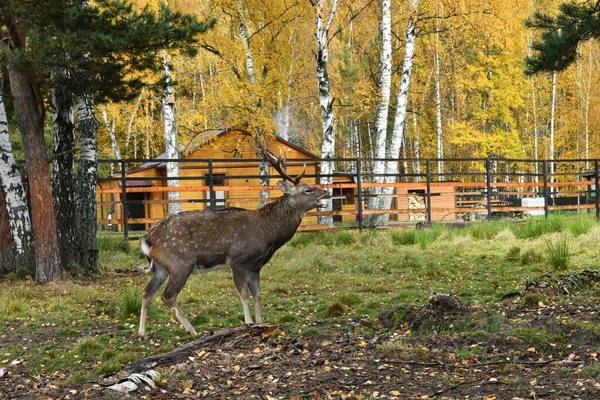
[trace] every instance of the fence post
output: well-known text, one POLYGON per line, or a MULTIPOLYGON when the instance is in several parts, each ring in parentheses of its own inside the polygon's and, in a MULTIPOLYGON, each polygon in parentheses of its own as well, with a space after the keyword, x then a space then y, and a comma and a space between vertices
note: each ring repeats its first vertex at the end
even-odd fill
POLYGON ((600 206, 599 189, 598 187, 599 183, 599 179, 598 175, 599 171, 599 164, 598 159, 594 159, 594 166, 595 172, 594 176, 595 182, 595 201, 596 219, 600 221, 600 206))
POLYGON ((491 180, 490 161, 488 157, 485 161, 486 179, 486 197, 487 217, 487 221, 491 221, 492 212, 491 197, 491 180))
POLYGON ((549 218, 548 217, 548 205, 549 201, 548 184, 548 165, 547 160, 544 160, 542 166, 543 177, 543 181, 544 187, 543 185, 544 195, 544 211, 545 219, 549 218))
POLYGON ((209 194, 210 198, 209 201, 209 205, 208 205, 210 210, 214 210, 216 203, 214 188, 213 175, 213 166, 212 159, 208 159, 208 172, 209 194))
POLYGON ((430 163, 430 159, 426 159, 426 190, 427 212, 427 222, 431 223, 432 219, 431 197, 431 176, 430 163))
POLYGON ((359 156, 356 160, 357 195, 357 202, 358 222, 359 232, 362 232, 363 228, 363 209, 362 186, 361 163, 361 159, 359 156))
POLYGON ((128 225, 128 218, 129 214, 127 198, 127 193, 126 186, 127 184, 125 168, 125 160, 120 160, 121 174, 121 180, 122 194, 121 198, 122 208, 123 226, 124 238, 128 239, 129 228, 128 225))

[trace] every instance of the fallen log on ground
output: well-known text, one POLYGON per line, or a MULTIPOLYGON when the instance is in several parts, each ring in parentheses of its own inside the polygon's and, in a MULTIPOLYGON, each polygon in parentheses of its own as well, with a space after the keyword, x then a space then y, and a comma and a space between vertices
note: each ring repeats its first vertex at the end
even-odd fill
POLYGON ((278 329, 278 325, 244 325, 232 328, 226 328, 214 333, 204 336, 170 352, 156 355, 143 359, 129 366, 125 367, 124 371, 128 373, 139 373, 150 369, 178 364, 188 360, 195 355, 195 351, 206 346, 217 343, 222 343, 247 337, 257 336, 266 337, 270 336, 278 329))

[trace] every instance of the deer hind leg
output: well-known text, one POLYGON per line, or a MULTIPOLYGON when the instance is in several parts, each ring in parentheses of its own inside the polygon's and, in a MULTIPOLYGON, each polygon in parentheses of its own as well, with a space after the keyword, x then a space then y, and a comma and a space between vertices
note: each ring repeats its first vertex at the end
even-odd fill
POLYGON ((164 269, 159 264, 152 260, 150 260, 151 266, 151 271, 152 275, 142 294, 142 303, 138 336, 145 338, 146 336, 145 327, 147 318, 147 314, 149 306, 153 298, 166 279, 167 275, 164 269))
POLYGON ((254 305, 255 319, 257 324, 262 324, 263 320, 262 319, 262 314, 260 304, 260 271, 253 271, 248 274, 248 287, 252 296, 254 305))
POLYGON ((180 292, 183 288, 189 276, 190 275, 174 276, 170 276, 162 296, 162 300, 167 306, 173 310, 177 319, 184 327, 188 333, 195 336, 197 333, 193 327, 184 315, 177 302, 177 298, 180 292))
POLYGON ((249 296, 248 273, 241 268, 238 270, 232 267, 233 279, 241 301, 243 309, 244 315, 244 319, 246 324, 252 324, 253 322, 249 307, 248 298, 249 296))

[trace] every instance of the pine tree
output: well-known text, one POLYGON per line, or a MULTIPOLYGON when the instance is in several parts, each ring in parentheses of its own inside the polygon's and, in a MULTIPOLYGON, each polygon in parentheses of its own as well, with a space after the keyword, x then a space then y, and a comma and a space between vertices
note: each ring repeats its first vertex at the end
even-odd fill
MULTIPOLYGON (((215 21, 199 22, 195 16, 174 12, 164 5, 156 12, 146 8, 137 11, 131 3, 115 0, 97 0, 93 4, 61 0, 30 2, 0 2, 0 21, 4 35, 4 56, 0 62, 8 68, 17 119, 24 143, 30 192, 32 221, 36 254, 36 282, 45 282, 60 277, 62 273, 47 158, 44 141, 44 104, 49 95, 50 84, 72 93, 75 97, 86 98, 87 103, 134 98, 144 83, 141 72, 149 70, 158 71, 160 66, 159 52, 165 49, 179 49, 187 54, 195 54, 197 36, 211 27, 215 21), (50 73, 57 70, 70 72, 50 79, 50 73)), ((96 137, 83 138, 85 143, 91 143, 86 148, 84 172, 92 172, 95 176, 97 155, 87 153, 96 151, 96 137)), ((78 188, 77 198, 93 202, 87 209, 95 208, 94 185, 78 188)), ((93 249, 86 247, 83 263, 94 269, 95 260, 93 249)), ((95 225, 95 220, 86 222, 79 229, 89 229, 90 224, 95 225)))
POLYGON ((578 3, 564 3, 560 5, 558 15, 554 16, 538 11, 524 23, 527 27, 542 31, 541 39, 532 43, 534 55, 527 57, 527 73, 531 74, 544 71, 551 72, 564 70, 576 60, 578 43, 595 38, 600 38, 600 1, 589 1, 578 3))

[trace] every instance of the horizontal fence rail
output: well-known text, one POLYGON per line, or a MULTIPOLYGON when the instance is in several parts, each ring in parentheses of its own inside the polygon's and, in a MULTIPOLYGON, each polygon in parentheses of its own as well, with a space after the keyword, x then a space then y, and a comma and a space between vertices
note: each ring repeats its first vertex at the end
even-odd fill
MULTIPOLYGON (((500 219, 519 219, 538 215, 546 217, 553 212, 595 212, 596 218, 600 218, 600 205, 598 193, 598 160, 425 159, 387 159, 354 158, 350 159, 288 159, 287 165, 291 175, 298 173, 307 165, 303 181, 331 190, 333 211, 313 210, 304 219, 300 229, 305 230, 340 228, 364 228, 372 226, 377 215, 387 215, 387 225, 408 225, 417 223, 448 222, 500 219), (376 162, 396 162, 401 172, 397 174, 374 174, 373 170, 376 162), (319 165, 324 162, 333 162, 337 171, 330 175, 320 175, 319 165), (387 201, 390 208, 378 209, 372 205, 381 200, 387 201)), ((184 211, 228 207, 239 207, 252 209, 281 196, 276 184, 281 178, 271 169, 268 177, 259 175, 259 159, 170 159, 98 160, 102 170, 111 170, 106 177, 98 178, 97 187, 98 226, 100 231, 120 232, 127 238, 131 232, 143 232, 166 216, 168 204, 179 203, 184 211), (166 177, 166 163, 179 163, 179 178, 166 177), (169 199, 169 192, 179 193, 179 199, 169 199), (178 180, 178 186, 167 186, 168 181, 178 180)))

